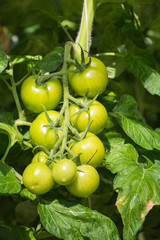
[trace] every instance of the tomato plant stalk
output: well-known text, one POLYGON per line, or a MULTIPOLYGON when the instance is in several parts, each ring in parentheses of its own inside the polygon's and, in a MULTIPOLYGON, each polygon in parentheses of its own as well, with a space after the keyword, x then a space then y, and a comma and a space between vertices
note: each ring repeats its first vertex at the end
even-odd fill
POLYGON ((82 49, 86 51, 86 55, 89 53, 91 44, 91 39, 92 27, 94 16, 96 5, 96 0, 84 0, 82 14, 81 22, 79 31, 77 37, 75 41, 75 57, 77 57, 79 59, 81 56, 81 50, 79 46, 79 44, 82 48, 82 49))

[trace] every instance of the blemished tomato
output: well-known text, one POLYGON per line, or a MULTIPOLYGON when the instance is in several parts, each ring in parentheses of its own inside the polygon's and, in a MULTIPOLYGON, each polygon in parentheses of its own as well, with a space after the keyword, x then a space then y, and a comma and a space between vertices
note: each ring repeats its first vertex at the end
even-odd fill
MULTIPOLYGON (((39 114, 32 123, 30 127, 30 135, 33 145, 41 145, 45 147, 46 149, 51 150, 57 141, 59 137, 62 133, 62 130, 58 130, 58 136, 56 133, 53 129, 46 126, 44 125, 49 125, 45 112, 43 112, 39 114)), ((59 112, 54 110, 47 111, 47 112, 51 120, 54 122, 57 118, 59 114, 59 112)))
MULTIPOLYGON (((88 97, 91 98, 92 98, 98 94, 102 94, 106 88, 108 81, 108 74, 105 66, 102 61, 94 57, 91 57, 91 63, 84 71, 80 72, 69 72, 68 74, 68 78, 69 84, 75 93, 79 95, 80 96, 84 96, 88 91, 88 97)), ((69 68, 69 71, 72 71, 76 69, 75 65, 71 65, 69 68)), ((88 63, 89 62, 89 58, 86 58, 86 63, 88 63)))
MULTIPOLYGON (((84 111, 75 115, 74 114, 79 111, 80 107, 75 104, 71 104, 69 108, 69 112, 71 124, 72 123, 79 132, 83 132, 85 129, 88 123, 88 121, 90 122, 90 126, 88 131, 89 131, 96 134, 100 133, 104 128, 107 120, 107 111, 106 109, 99 101, 95 100, 90 106, 88 111, 84 111)), ((78 100, 83 101, 83 99, 81 98, 77 98, 78 100)), ((87 100, 87 104, 88 103, 92 100, 87 100)))
POLYGON ((76 176, 77 172, 77 167, 75 163, 71 160, 67 159, 63 159, 54 164, 52 171, 52 175, 55 182, 61 185, 66 185, 71 184, 74 180, 76 176))
MULTIPOLYGON (((45 152, 41 151, 40 151, 36 153, 32 159, 32 163, 36 162, 40 162, 45 164, 48 158, 48 156, 45 152)), ((54 162, 53 162, 48 166, 51 170, 53 168, 54 162)))
POLYGON ((36 163, 32 163, 28 165, 25 169, 23 173, 23 183, 26 188, 31 192, 35 194, 40 195, 46 193, 52 189, 54 185, 54 182, 51 171, 44 163, 38 162, 36 163))
POLYGON ((44 86, 40 85, 39 85, 36 83, 33 75, 32 75, 26 79, 22 84, 21 89, 21 98, 23 103, 26 107, 26 108, 35 113, 39 113, 43 111, 44 111, 43 105, 44 106, 46 110, 51 110, 56 108, 60 102, 62 97, 62 86, 59 80, 55 78, 53 78, 47 81, 44 86))
POLYGON ((87 197, 89 196, 96 191, 99 185, 99 181, 100 181, 99 175, 97 171, 93 166, 89 165, 82 165, 77 167, 77 174, 74 181, 69 185, 66 186, 66 189, 73 195, 77 197, 87 197))
POLYGON ((72 143, 71 147, 71 151, 76 155, 80 154, 81 152, 80 159, 81 163, 84 164, 86 163, 95 167, 97 167, 101 166, 103 160, 105 155, 105 149, 103 144, 101 141, 95 134, 88 132, 85 138, 77 142, 72 143))

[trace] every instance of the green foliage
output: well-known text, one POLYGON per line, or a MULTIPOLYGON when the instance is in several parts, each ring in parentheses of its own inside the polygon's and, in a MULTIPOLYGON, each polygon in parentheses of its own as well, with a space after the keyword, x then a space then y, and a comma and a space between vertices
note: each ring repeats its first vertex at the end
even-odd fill
MULTIPOLYGON (((0 240, 22 240, 51 239, 55 240, 60 239, 68 240, 73 239, 114 240, 118 239, 131 240, 158 240, 160 236, 159 230, 160 226, 160 217, 159 213, 160 197, 160 109, 159 105, 160 101, 160 6, 158 0, 98 0, 94 18, 90 55, 101 59, 107 67, 109 80, 105 92, 97 99, 107 108, 108 118, 104 131, 97 135, 102 141, 105 147, 106 155, 102 166, 96 169, 100 176, 100 185, 96 192, 87 199, 76 198, 70 195, 64 187, 57 186, 49 193, 40 197, 32 193, 23 186, 22 175, 24 169, 31 161, 34 154, 40 150, 46 151, 52 157, 53 151, 49 152, 41 146, 37 147, 32 146, 29 130, 30 125, 37 115, 25 109, 20 98, 20 109, 15 101, 15 94, 20 95, 21 82, 30 74, 48 75, 60 70, 64 61, 64 46, 67 41, 76 39, 79 28, 83 2, 79 0, 30 0, 26 1, 16 0, 1 0, 0 15, 1 23, 10 42, 7 54, 0 48, 0 153, 1 157, 0 164, 0 240), (28 215, 30 210, 27 204, 32 204, 37 210, 34 219, 29 219, 28 215), (17 92, 12 91, 12 80, 14 80, 17 92), (19 120, 19 115, 23 117, 19 120)), ((56 110, 60 111, 61 103, 56 110)), ((71 89, 70 93, 77 97, 71 89)), ((75 54, 71 52, 72 59, 75 54)), ((55 131, 59 131, 59 126, 55 131)))
POLYGON ((149 211, 153 208, 154 205, 159 205, 160 203, 159 173, 160 169, 160 163, 157 161, 153 164, 148 160, 147 168, 145 165, 138 162, 138 155, 136 150, 133 146, 129 144, 125 144, 124 146, 118 147, 109 153, 106 157, 106 162, 107 166, 113 173, 117 173, 116 177, 114 180, 114 187, 118 193, 118 197, 116 203, 117 207, 121 214, 123 220, 124 226, 124 230, 123 234, 124 240, 133 239, 145 219, 145 217, 149 211))
POLYGON ((0 74, 7 66, 8 62, 6 54, 1 50, 3 49, 0 49, 0 74))
POLYGON ((5 164, 1 163, 0 164, 0 193, 3 194, 7 194, 5 193, 12 194, 19 193, 21 189, 21 185, 19 181, 17 179, 15 175, 15 170, 11 167, 5 164))
POLYGON ((151 150, 155 148, 160 150, 160 134, 155 131, 151 129, 151 127, 147 125, 144 119, 138 111, 137 109, 137 105, 133 97, 129 96, 123 95, 118 104, 113 110, 117 117, 123 129, 128 136, 136 143, 146 149, 151 150))
POLYGON ((155 70, 145 63, 145 59, 144 59, 140 56, 131 55, 130 53, 126 53, 124 57, 127 67, 137 78, 141 80, 145 88, 152 94, 156 94, 160 96, 160 74, 155 70))
POLYGON ((38 210, 43 226, 51 233, 58 237, 66 240, 77 239, 85 239, 85 237, 92 240, 97 239, 112 240, 113 238, 116 240, 120 239, 116 228, 114 224, 110 219, 99 213, 81 205, 75 202, 69 201, 62 199, 57 199, 53 201, 45 201, 42 199, 38 206, 38 210), (45 216, 47 212, 47 217, 45 216))

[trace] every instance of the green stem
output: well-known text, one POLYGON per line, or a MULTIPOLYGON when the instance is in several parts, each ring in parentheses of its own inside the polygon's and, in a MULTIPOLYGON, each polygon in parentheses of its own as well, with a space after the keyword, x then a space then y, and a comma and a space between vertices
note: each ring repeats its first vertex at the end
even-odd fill
POLYGON ((24 113, 24 112, 21 107, 18 95, 17 93, 16 84, 12 75, 11 79, 12 93, 14 98, 18 113, 19 119, 24 120, 26 120, 24 113))
POLYGON ((1 163, 5 163, 5 160, 11 147, 9 143, 4 154, 0 161, 1 163))
POLYGON ((59 72, 55 72, 47 75, 44 75, 42 79, 41 78, 40 82, 43 83, 49 79, 53 77, 56 77, 54 78, 58 77, 57 78, 60 77, 61 77, 62 73, 60 70, 59 72))
POLYGON ((63 66, 61 70, 62 74, 62 78, 64 94, 64 98, 65 118, 63 128, 63 135, 64 135, 62 143, 62 151, 63 153, 65 149, 67 144, 68 133, 68 129, 70 124, 69 115, 69 89, 67 75, 68 66, 67 59, 70 59, 70 55, 71 49, 73 45, 71 42, 67 42, 65 46, 64 59, 64 61, 63 66))
POLYGON ((105 53, 99 53, 95 54, 96 57, 103 56, 110 56, 123 57, 123 54, 112 52, 107 52, 105 53))
POLYGON ((10 85, 2 75, 1 78, 6 85, 10 91, 12 91, 12 87, 10 85))
POLYGON ((76 57, 80 59, 81 55, 81 50, 79 46, 80 45, 84 51, 85 50, 88 54, 90 49, 91 43, 91 37, 92 27, 94 16, 94 14, 96 6, 96 0, 84 0, 82 14, 81 22, 79 31, 77 37, 75 41, 75 51, 76 57))
POLYGON ((79 100, 78 99, 73 97, 73 96, 69 94, 69 99, 73 102, 80 107, 85 108, 86 107, 84 103, 83 105, 83 102, 79 100))
POLYGON ((19 119, 18 119, 16 120, 15 121, 15 125, 18 126, 23 126, 23 125, 27 126, 31 126, 32 123, 30 122, 19 119))

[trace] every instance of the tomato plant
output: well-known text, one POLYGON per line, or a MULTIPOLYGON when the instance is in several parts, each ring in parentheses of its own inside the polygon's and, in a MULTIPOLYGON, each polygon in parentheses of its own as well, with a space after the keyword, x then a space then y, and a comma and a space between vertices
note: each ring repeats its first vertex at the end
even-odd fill
POLYGON ((25 187, 33 193, 39 195, 43 194, 47 192, 52 189, 54 185, 54 181, 50 170, 44 163, 39 162, 35 162, 28 165, 25 169, 23 173, 23 183, 25 187))
POLYGON ((44 107, 47 110, 51 110, 56 108, 60 101, 62 97, 62 87, 60 81, 57 79, 56 78, 50 79, 46 82, 40 85, 37 84, 35 80, 33 75, 24 80, 26 81, 24 81, 22 84, 21 89, 21 98, 25 106, 31 111, 37 113, 44 111, 44 107))
MULTIPOLYGON (((75 104, 71 104, 69 110, 70 118, 71 122, 78 130, 80 132, 84 131, 87 126, 88 122, 90 123, 89 130, 89 131, 94 133, 97 134, 101 132, 104 128, 106 124, 107 120, 107 111, 105 107, 98 101, 95 100, 89 107, 88 111, 84 109, 84 111, 78 113, 78 112, 80 109, 80 107, 75 104)), ((82 98, 78 98, 76 99, 82 102, 82 98)), ((87 100, 88 105, 91 101, 92 100, 87 100)))
POLYGON ((75 163, 71 160, 67 159, 63 159, 54 164, 52 171, 53 178, 55 181, 57 183, 61 185, 67 185, 71 184, 76 176, 77 172, 77 167, 75 163))
POLYGON ((160 197, 160 110, 159 106, 160 86, 160 52, 159 47, 160 41, 159 32, 160 6, 156 0, 142 1, 116 0, 112 1, 102 0, 84 0, 81 14, 82 1, 61 0, 57 1, 29 0, 25 2, 17 0, 6 0, 1 2, 0 14, 1 18, 0 35, 0 168, 0 239, 7 240, 71 239, 122 240, 156 240, 160 238, 160 217, 159 213, 160 197))
MULTIPOLYGON (((98 94, 102 94, 106 88, 108 80, 108 77, 106 68, 104 64, 98 59, 94 57, 91 57, 91 62, 89 66, 84 71, 76 72, 72 72, 76 69, 75 65, 71 65, 69 69, 68 79, 71 87, 74 91, 74 92, 80 96, 84 96, 88 91, 88 97, 91 98, 92 98, 98 94)), ((86 63, 89 62, 89 58, 85 59, 86 63)))
MULTIPOLYGON (((49 126, 49 122, 46 116, 45 112, 41 112, 32 123, 30 129, 30 136, 32 141, 34 145, 41 145, 48 149, 49 150, 53 147, 61 134, 62 131, 61 130, 57 130, 49 126)), ((59 114, 59 112, 52 110, 48 111, 49 118, 54 122, 58 118, 59 114)))
POLYGON ((102 165, 102 160, 104 159, 105 153, 105 149, 102 142, 95 134, 88 132, 86 136, 86 137, 79 141, 75 142, 71 144, 71 151, 75 154, 77 155, 80 154, 80 160, 82 164, 86 164, 86 163, 95 167, 98 167, 102 165))
POLYGON ((77 197, 87 197, 89 196, 96 191, 99 185, 99 175, 95 168, 93 166, 87 165, 82 165, 77 168, 77 174, 75 179, 71 184, 66 186, 67 190, 73 195, 77 197))

